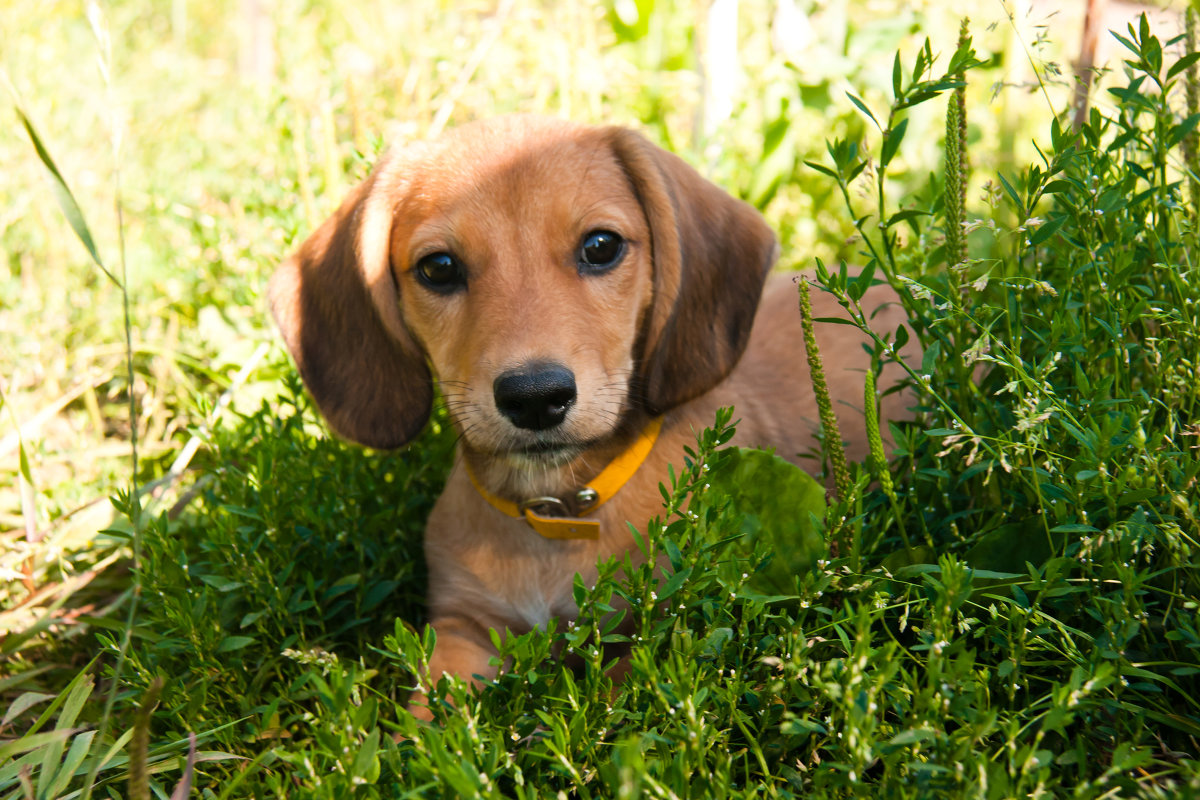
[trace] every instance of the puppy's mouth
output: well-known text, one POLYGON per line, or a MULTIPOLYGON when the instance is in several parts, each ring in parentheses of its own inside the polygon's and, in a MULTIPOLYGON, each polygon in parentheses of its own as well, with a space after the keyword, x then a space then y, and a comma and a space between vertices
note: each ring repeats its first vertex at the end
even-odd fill
POLYGON ((561 466, 575 459, 588 445, 584 443, 573 442, 569 443, 546 441, 535 441, 508 450, 502 454, 522 465, 534 465, 546 467, 552 467, 561 466))
POLYGON ((542 456, 553 456, 561 453, 565 451, 575 451, 579 449, 579 445, 571 443, 547 442, 540 442, 535 442, 516 448, 512 452, 519 454, 533 457, 542 456))
POLYGON ((499 448, 492 453, 493 457, 507 461, 514 466, 523 469, 535 468, 550 469, 563 466, 573 461, 601 441, 601 437, 584 439, 551 437, 512 442, 508 446, 499 448))

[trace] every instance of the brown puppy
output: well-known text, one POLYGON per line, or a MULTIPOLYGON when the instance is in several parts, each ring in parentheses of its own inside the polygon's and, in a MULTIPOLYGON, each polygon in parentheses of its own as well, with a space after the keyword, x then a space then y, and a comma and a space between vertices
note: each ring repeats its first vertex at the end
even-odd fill
MULTIPOLYGON (((818 422, 804 355, 796 288, 789 275, 766 280, 778 246, 759 213, 700 177, 688 164, 627 129, 585 127, 550 119, 516 116, 463 126, 434 142, 388 152, 341 206, 276 272, 270 284, 270 306, 313 397, 337 434, 375 448, 394 448, 415 437, 429 415, 435 373, 460 436, 458 458, 428 523, 425 545, 430 577, 429 616, 438 636, 429 677, 494 675, 489 629, 526 631, 556 616, 573 617, 573 576, 594 580, 597 560, 633 547, 626 520, 640 527, 662 508, 657 484, 720 406, 736 406, 737 444, 771 446, 789 460, 815 447, 818 422), (616 487, 595 498, 578 491, 616 470, 616 487), (650 443, 659 416, 662 429, 647 456, 636 448, 650 443), (535 498, 530 515, 514 506, 535 498)), ((825 325, 818 335, 851 459, 865 456, 861 403, 864 371, 869 365, 861 333, 847 325, 825 325)), ((816 292, 813 301, 818 318, 842 313, 827 294, 816 292)), ((881 310, 880 330, 892 330, 904 320, 898 305, 881 310)), ((894 298, 887 287, 875 287, 863 302, 873 308, 894 298)))

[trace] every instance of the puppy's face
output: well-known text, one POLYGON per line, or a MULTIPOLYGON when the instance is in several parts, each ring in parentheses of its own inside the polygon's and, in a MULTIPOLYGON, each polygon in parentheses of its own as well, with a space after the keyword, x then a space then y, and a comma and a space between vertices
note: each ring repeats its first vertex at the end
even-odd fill
POLYGON ((418 433, 428 416, 433 393, 429 366, 436 372, 465 447, 513 470, 563 465, 622 426, 629 409, 657 415, 710 389, 731 370, 746 346, 765 275, 775 256, 774 236, 755 210, 703 179, 686 163, 626 129, 583 127, 555 120, 515 116, 464 126, 433 142, 390 151, 333 215, 278 267, 269 287, 272 310, 309 389, 334 431, 373 447, 398 447, 418 433))
POLYGON ((607 143, 597 136, 517 130, 498 147, 494 137, 480 137, 474 128, 430 147, 416 165, 407 191, 396 206, 390 245, 391 264, 403 320, 430 360, 464 444, 475 451, 510 461, 515 466, 564 464, 613 431, 626 408, 634 366, 635 345, 653 294, 651 241, 648 221, 630 180, 607 143))

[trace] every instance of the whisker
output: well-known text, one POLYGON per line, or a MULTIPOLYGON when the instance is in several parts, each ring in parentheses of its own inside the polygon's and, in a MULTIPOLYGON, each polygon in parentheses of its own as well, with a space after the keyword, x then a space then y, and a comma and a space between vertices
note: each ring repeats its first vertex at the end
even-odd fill
POLYGON ((479 426, 480 422, 475 422, 462 428, 455 440, 455 447, 459 444, 474 430, 479 426))

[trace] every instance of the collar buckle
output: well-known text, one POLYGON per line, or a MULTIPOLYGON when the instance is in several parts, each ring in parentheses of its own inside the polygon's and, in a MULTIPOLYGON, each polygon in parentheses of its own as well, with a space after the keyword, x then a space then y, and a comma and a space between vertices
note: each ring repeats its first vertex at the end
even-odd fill
POLYGON ((547 516, 560 517, 567 517, 572 516, 566 504, 561 499, 551 496, 540 496, 527 499, 518 504, 518 510, 522 514, 530 510, 547 516))

